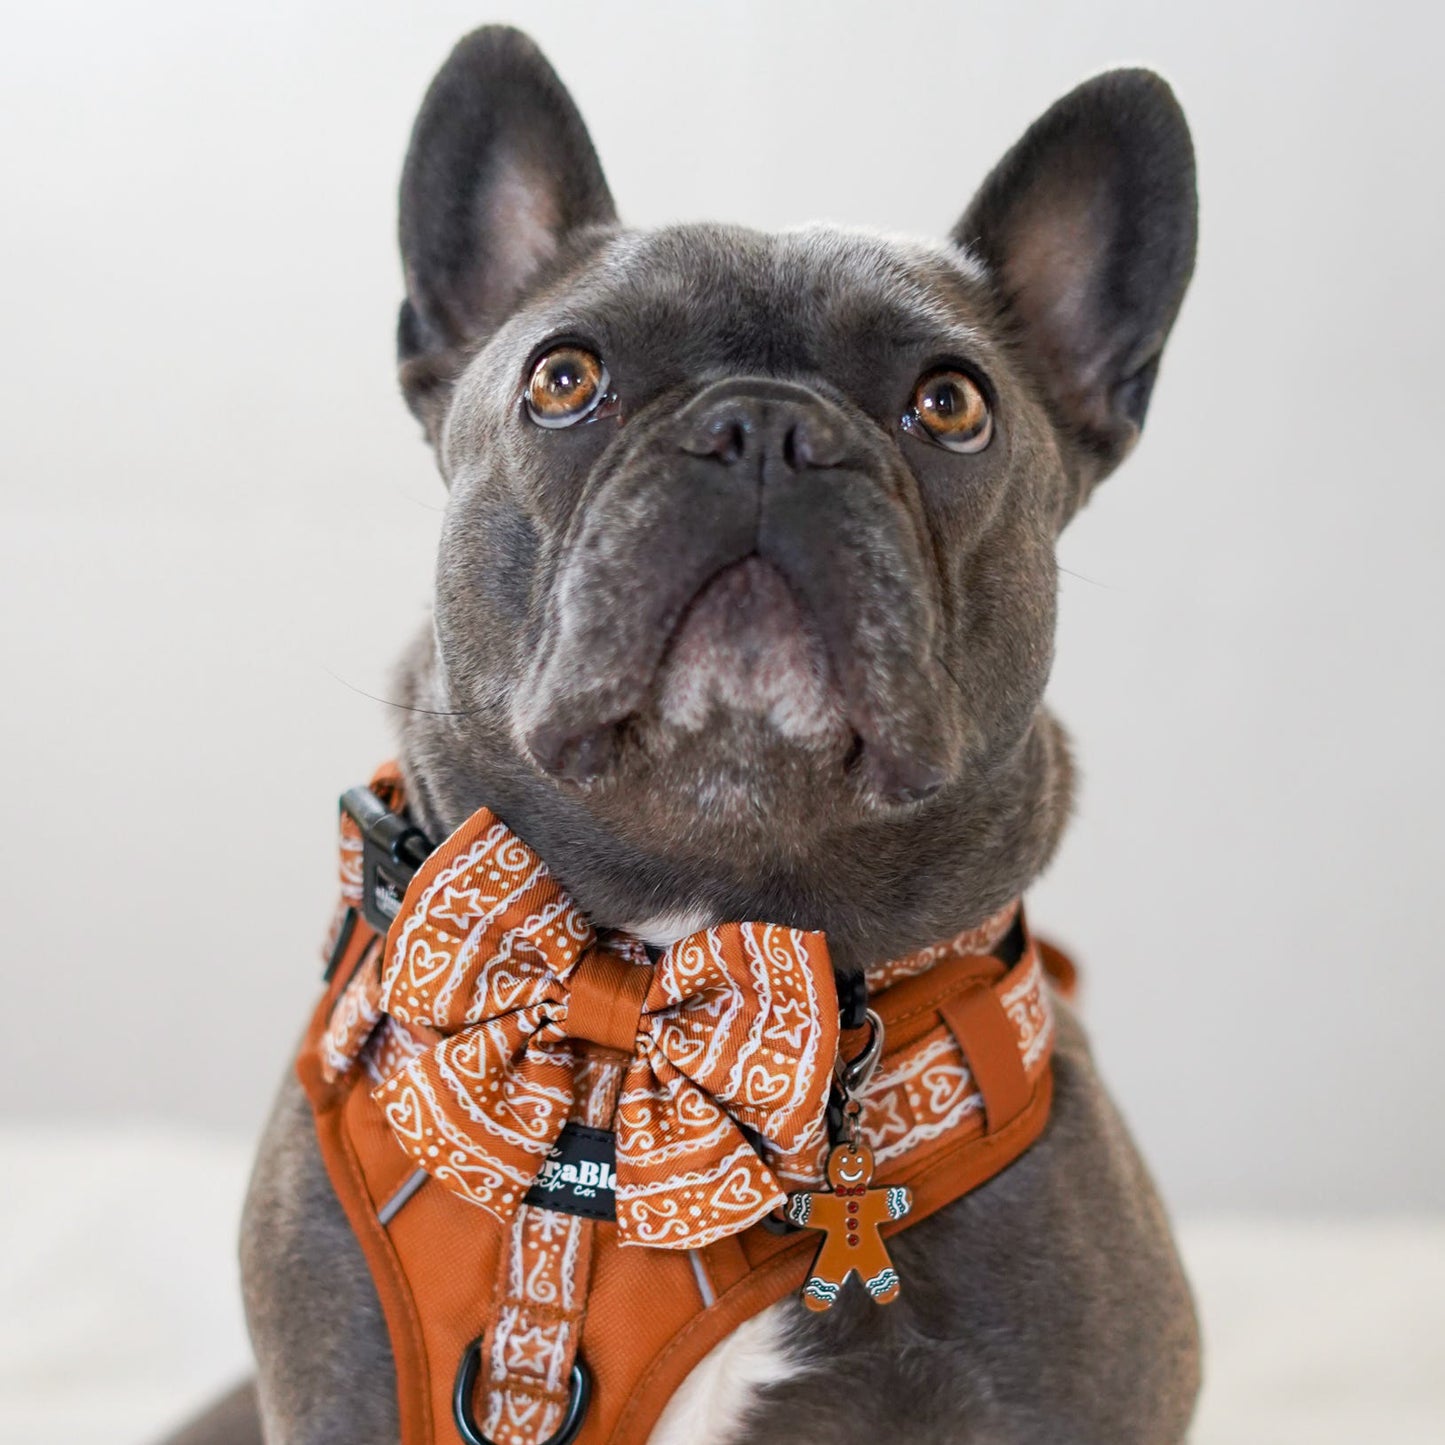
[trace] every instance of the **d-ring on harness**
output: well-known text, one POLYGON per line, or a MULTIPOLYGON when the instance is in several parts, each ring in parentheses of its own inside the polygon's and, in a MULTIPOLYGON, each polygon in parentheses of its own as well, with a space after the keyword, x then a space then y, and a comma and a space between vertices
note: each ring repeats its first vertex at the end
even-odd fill
MULTIPOLYGON (((494 1445, 476 1423, 472 1407, 475 1389, 479 1376, 483 1337, 477 1337, 463 1352, 455 1380, 452 1405, 453 1415, 458 1431, 466 1445, 494 1445)), ((591 1397, 591 1375, 579 1357, 571 1369, 568 1407, 560 1425, 541 1445, 568 1445, 575 1437, 583 1424, 591 1397)))

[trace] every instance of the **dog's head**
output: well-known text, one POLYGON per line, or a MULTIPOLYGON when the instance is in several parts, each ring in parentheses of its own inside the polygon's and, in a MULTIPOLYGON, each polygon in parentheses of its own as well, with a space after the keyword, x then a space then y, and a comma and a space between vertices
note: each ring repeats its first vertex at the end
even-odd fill
POLYGON ((1044 861, 1067 806, 1067 758, 1041 707, 1055 630, 1055 541, 1064 523, 1138 438, 1164 343, 1192 269, 1195 235, 1194 171, 1187 128, 1167 85, 1146 71, 1115 71, 1081 86, 1038 121, 991 175, 947 239, 930 243, 815 226, 773 235, 713 224, 635 231, 620 226, 598 161, 570 98, 533 44, 514 31, 489 28, 462 41, 433 84, 416 125, 402 183, 401 235, 407 290, 398 333, 404 391, 432 441, 448 490, 433 630, 410 669, 407 759, 423 808, 444 827, 485 801, 510 819, 602 911, 667 911, 687 897, 705 912, 767 907, 838 928, 837 910, 866 907, 872 878, 891 886, 952 856, 933 902, 915 881, 917 932, 995 905, 1044 861))

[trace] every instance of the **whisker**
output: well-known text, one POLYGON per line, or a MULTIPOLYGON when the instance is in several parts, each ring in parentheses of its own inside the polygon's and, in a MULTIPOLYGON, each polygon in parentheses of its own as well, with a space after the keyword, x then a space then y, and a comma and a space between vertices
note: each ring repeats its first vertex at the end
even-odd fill
POLYGON ((1105 583, 1058 564, 1057 570, 1086 583, 1107 590, 1118 590, 1114 585, 1105 583))
POLYGON ((938 663, 946 675, 953 683, 956 689, 961 696, 968 697, 960 682, 945 659, 940 654, 937 658, 938 663))
POLYGON ((346 679, 323 665, 322 669, 327 675, 351 691, 363 697, 391 708, 416 714, 440 717, 468 717, 476 715, 479 709, 452 710, 440 710, 424 708, 390 699, 371 693, 346 679))

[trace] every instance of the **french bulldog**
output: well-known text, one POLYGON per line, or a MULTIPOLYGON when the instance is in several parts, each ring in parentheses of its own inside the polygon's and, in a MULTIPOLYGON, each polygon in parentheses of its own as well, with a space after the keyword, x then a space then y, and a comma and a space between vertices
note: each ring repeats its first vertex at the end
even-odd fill
MULTIPOLYGON (((416 123, 401 185, 400 383, 447 485, 432 624, 404 659, 400 756, 413 820, 438 840, 485 804, 540 853, 592 920, 660 945, 722 919, 761 919, 825 932, 835 965, 848 971, 958 933, 1024 892, 1055 852, 1071 806, 1069 745, 1043 700, 1054 645, 1057 537, 1137 439, 1196 252, 1195 173, 1188 127, 1168 86, 1152 72, 1122 69, 1093 78, 1051 107, 1000 162, 944 240, 917 240, 817 225, 771 234, 718 223, 625 228, 572 99, 532 42, 513 29, 486 28, 462 40, 431 85, 416 123)), ((736 1331, 695 1369, 654 1430, 654 1442, 929 1442, 1162 1445, 1184 1438, 1199 1383, 1198 1327, 1157 1193, 1097 1077, 1078 1021, 1061 1003, 1052 1117, 1041 1140, 1002 1175, 891 1241, 905 1292, 885 1310, 855 1290, 824 1315, 784 1300, 736 1331)), ((266 1130, 246 1207, 241 1262, 258 1382, 187 1432, 186 1441, 263 1438, 272 1445, 397 1445, 395 1377, 375 1288, 321 1164, 307 1103, 288 1078, 266 1130)))

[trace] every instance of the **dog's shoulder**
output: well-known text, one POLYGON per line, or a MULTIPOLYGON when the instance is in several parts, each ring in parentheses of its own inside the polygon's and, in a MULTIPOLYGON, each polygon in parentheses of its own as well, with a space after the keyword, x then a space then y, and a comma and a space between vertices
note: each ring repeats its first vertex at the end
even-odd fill
POLYGON ((752 1445, 807 1438, 846 1440, 890 1439, 905 1420, 910 1441, 1094 1442, 1123 1445, 1181 1438, 1195 1403, 1200 1373, 1198 1328, 1193 1303, 1157 1192, 1093 1064, 1084 1031, 1069 1006, 1060 1004, 1053 1112, 1039 1144, 997 1178, 889 1242, 904 1287, 899 1301, 886 1312, 857 1297, 818 1317, 789 1300, 755 1322, 789 1366, 772 1365, 771 1378, 748 1403, 746 1440, 752 1445))

